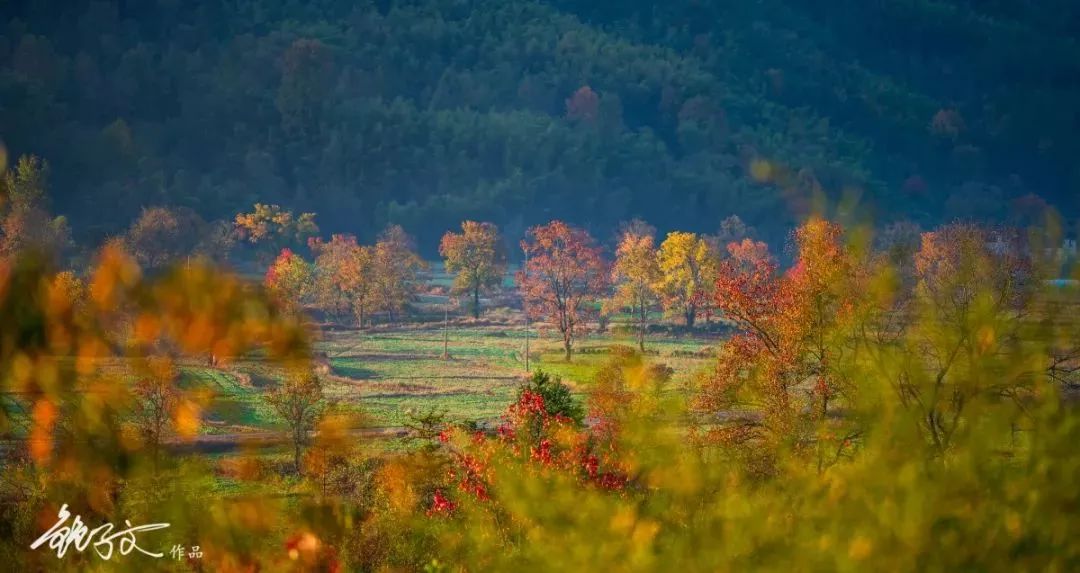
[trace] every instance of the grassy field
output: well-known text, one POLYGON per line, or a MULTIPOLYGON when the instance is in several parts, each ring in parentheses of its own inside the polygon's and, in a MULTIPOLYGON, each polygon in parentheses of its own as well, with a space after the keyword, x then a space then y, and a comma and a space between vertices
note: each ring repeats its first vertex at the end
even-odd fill
MULTIPOLYGON (((503 412, 526 377, 524 318, 520 311, 503 307, 487 310, 479 320, 471 319, 444 294, 451 281, 438 262, 430 264, 428 280, 434 290, 419 297, 408 324, 378 326, 365 330, 324 325, 314 346, 320 358, 325 394, 341 408, 361 412, 371 427, 398 427, 406 423, 411 412, 441 411, 452 421, 491 421, 503 412), (453 308, 444 326, 444 311, 448 306, 453 308)), ((187 387, 211 389, 216 397, 206 413, 206 433, 280 430, 282 421, 263 403, 262 395, 281 375, 259 360, 240 361, 221 371, 195 367, 184 370, 187 387)), ((637 346, 633 335, 618 327, 623 317, 614 317, 612 327, 605 334, 592 334, 577 341, 573 362, 565 362, 558 332, 532 328, 529 337, 531 370, 541 369, 561 377, 580 392, 585 390, 613 344, 637 346)), ((650 359, 673 367, 677 384, 711 362, 703 352, 717 344, 719 337, 701 332, 690 336, 657 335, 648 341, 650 359)))
MULTIPOLYGON (((445 328, 439 323, 416 324, 360 331, 355 329, 326 329, 315 346, 323 372, 325 394, 340 408, 362 413, 367 426, 382 428, 403 426, 412 412, 440 411, 453 421, 489 421, 497 419, 511 401, 527 375, 525 368, 525 333, 522 326, 468 321, 464 319, 445 328), (448 356, 444 358, 444 334, 448 356)), ((279 382, 281 372, 258 359, 236 361, 221 370, 200 365, 184 365, 181 386, 186 390, 204 390, 213 396, 204 412, 204 434, 221 434, 283 430, 282 422, 263 400, 263 394, 279 382)), ((609 333, 580 339, 572 362, 565 362, 560 341, 553 332, 541 333, 534 330, 530 334, 531 370, 544 370, 561 377, 580 393, 585 392, 599 367, 607 361, 610 348, 617 344, 635 346, 633 336, 609 333)), ((717 343, 716 338, 659 336, 647 342, 651 359, 674 368, 676 385, 711 363, 706 352, 717 343)))

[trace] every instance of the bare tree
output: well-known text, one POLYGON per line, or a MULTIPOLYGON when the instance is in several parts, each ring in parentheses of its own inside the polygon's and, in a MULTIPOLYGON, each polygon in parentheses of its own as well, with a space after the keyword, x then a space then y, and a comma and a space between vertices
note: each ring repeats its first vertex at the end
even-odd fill
POLYGON ((136 401, 133 411, 133 422, 140 435, 151 450, 155 472, 159 464, 161 444, 171 430, 171 420, 180 398, 180 394, 175 384, 175 371, 170 370, 167 374, 151 375, 136 382, 133 391, 136 401))

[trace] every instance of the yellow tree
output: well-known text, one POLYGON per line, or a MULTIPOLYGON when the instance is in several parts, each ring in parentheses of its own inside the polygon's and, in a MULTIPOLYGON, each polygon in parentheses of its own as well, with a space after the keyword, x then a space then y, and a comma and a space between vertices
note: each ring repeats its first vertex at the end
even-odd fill
POLYGON ((315 222, 315 213, 303 213, 296 217, 292 211, 283 209, 277 205, 256 203, 252 212, 237 214, 234 221, 234 233, 238 240, 248 243, 256 248, 260 258, 264 260, 285 247, 301 244, 305 239, 318 233, 319 229, 315 222))
POLYGON ((445 262, 447 272, 455 274, 453 288, 455 293, 469 295, 472 300, 472 312, 475 319, 479 317, 481 293, 499 287, 506 272, 506 255, 498 229, 493 223, 465 221, 461 225, 462 233, 446 232, 441 241, 439 251, 445 262))
POLYGON ((628 308, 633 315, 638 334, 639 349, 644 351, 645 334, 648 327, 650 310, 658 303, 658 297, 654 287, 662 278, 652 235, 626 232, 622 237, 617 250, 612 276, 615 287, 613 302, 617 307, 628 308))
POLYGON ((172 429, 172 417, 178 406, 182 397, 176 382, 179 373, 170 359, 152 358, 147 363, 148 374, 136 382, 133 387, 135 402, 132 409, 132 423, 151 452, 155 472, 159 463, 161 445, 172 429))
POLYGON ((655 286, 661 297, 664 307, 668 312, 680 314, 684 317, 686 325, 692 327, 699 313, 711 295, 714 280, 716 275, 719 257, 715 247, 703 237, 693 233, 683 232, 670 232, 660 247, 657 257, 661 275, 655 286))

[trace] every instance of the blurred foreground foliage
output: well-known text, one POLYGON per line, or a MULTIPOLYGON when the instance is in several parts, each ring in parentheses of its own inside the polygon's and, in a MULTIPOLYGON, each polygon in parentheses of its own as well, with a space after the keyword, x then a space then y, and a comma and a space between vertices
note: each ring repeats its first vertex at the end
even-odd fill
POLYGON ((264 355, 300 376, 310 368, 305 332, 298 320, 256 287, 203 264, 186 265, 153 279, 143 278, 132 259, 116 248, 105 249, 85 285, 25 254, 0 266, 0 374, 6 403, 0 556, 19 571, 81 566, 103 570, 189 567, 208 570, 626 570, 861 570, 879 564, 891 570, 1074 570, 1080 565, 1080 496, 1073 482, 1080 472, 1080 418, 1068 398, 1076 389, 1078 329, 1074 290, 1044 287, 1038 261, 1021 264, 978 230, 960 225, 925 234, 906 265, 874 253, 864 232, 813 219, 794 234, 795 266, 781 273, 767 257, 748 256, 720 270, 716 302, 738 328, 712 372, 702 372, 688 388, 674 385, 670 370, 620 346, 592 382, 585 405, 578 404, 561 381, 538 372, 494 428, 451 425, 432 412, 416 424, 422 447, 373 459, 360 454, 347 417, 331 412, 320 418, 299 479, 280 479, 256 457, 160 456, 163 432, 175 443, 197 432, 204 396, 165 391, 176 360, 198 358, 220 363, 245 353, 264 355), (141 545, 166 553, 172 544, 200 545, 204 557, 181 564, 134 554, 103 563, 90 551, 60 559, 28 545, 53 523, 62 502, 90 523, 171 523, 170 529, 140 536, 141 545), (166 381, 131 385, 103 367, 112 360, 129 364, 139 380, 166 381), (215 484, 226 478, 247 484, 242 494, 224 496, 215 484), (155 403, 168 414, 162 425, 152 415, 155 403))

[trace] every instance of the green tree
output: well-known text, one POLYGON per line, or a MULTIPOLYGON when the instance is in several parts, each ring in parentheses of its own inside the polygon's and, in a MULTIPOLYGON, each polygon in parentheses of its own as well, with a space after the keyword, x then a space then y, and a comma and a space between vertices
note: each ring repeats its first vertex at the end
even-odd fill
POLYGON ((326 411, 327 402, 323 394, 322 383, 317 375, 309 372, 289 376, 275 389, 266 395, 265 400, 272 408, 287 424, 294 453, 294 466, 297 473, 301 473, 302 448, 308 441, 308 433, 313 431, 326 411))

